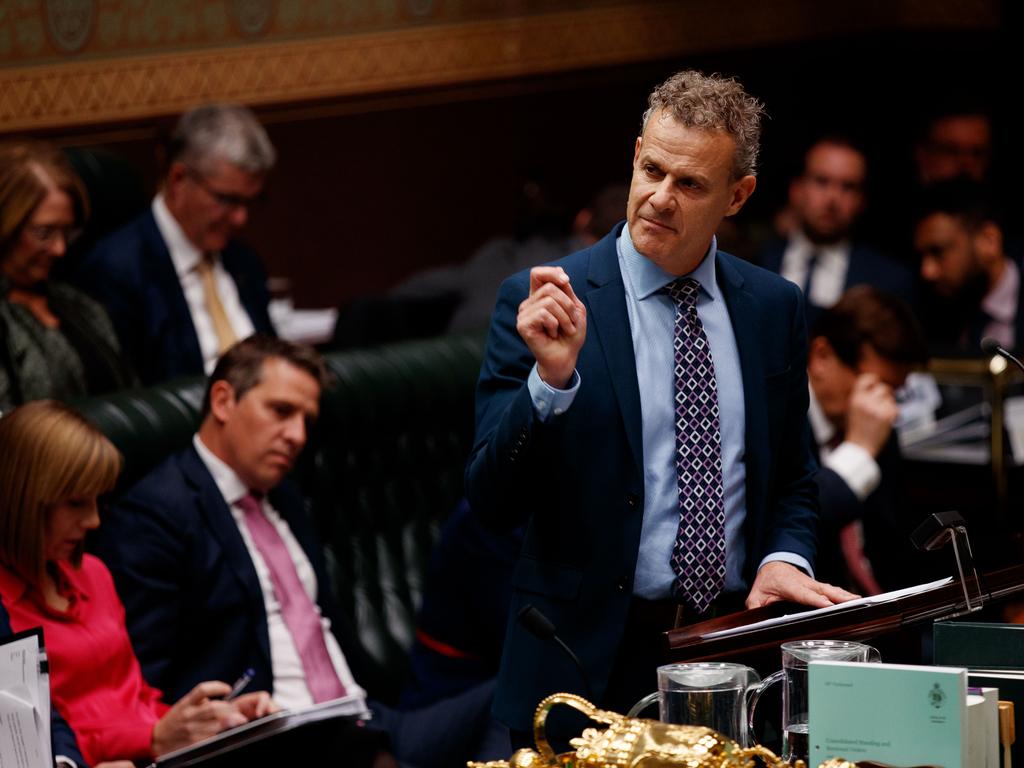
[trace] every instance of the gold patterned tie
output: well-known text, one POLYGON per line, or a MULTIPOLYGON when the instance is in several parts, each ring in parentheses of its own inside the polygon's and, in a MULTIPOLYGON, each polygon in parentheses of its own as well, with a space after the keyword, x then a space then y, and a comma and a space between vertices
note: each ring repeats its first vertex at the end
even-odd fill
POLYGON ((222 354, 237 342, 238 338, 228 318, 217 289, 213 268, 213 254, 203 254, 196 268, 202 280, 206 307, 209 314, 218 343, 218 355, 222 354))

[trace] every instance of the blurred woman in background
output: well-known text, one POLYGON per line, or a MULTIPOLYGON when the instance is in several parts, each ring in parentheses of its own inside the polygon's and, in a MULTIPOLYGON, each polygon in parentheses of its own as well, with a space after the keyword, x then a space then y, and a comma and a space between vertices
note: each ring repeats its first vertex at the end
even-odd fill
POLYGON ((103 308, 76 288, 49 280, 52 265, 64 255, 88 215, 88 202, 84 188, 59 148, 38 142, 0 142, 0 413, 26 401, 45 398, 66 399, 115 390, 133 384, 133 377, 122 358, 114 330, 103 308))

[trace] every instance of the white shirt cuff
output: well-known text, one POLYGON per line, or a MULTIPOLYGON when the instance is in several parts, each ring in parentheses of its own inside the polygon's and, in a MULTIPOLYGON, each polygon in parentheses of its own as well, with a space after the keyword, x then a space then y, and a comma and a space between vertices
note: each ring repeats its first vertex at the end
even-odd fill
POLYGON ((63 755, 56 755, 54 758, 55 765, 59 768, 78 768, 77 762, 63 755))
POLYGON ((558 416, 565 412, 571 405, 578 391, 581 380, 578 372, 574 370, 568 389, 557 389, 549 385, 540 378, 536 363, 531 370, 527 383, 534 409, 539 421, 546 422, 552 415, 558 416))
POLYGON ((878 486, 881 480, 881 472, 876 461, 866 449, 851 442, 847 441, 842 443, 823 460, 823 465, 836 473, 846 484, 862 503, 878 486))

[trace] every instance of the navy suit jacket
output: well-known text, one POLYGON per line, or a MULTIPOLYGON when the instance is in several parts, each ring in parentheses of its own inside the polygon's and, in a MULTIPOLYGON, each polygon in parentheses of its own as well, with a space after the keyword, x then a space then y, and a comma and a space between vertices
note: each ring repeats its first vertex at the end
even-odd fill
MULTIPOLYGON (((51 737, 54 757, 61 756, 71 759, 81 768, 88 768, 80 752, 75 735, 70 727, 57 710, 51 706, 51 737)), ((4 606, 0 602, 0 638, 10 636, 12 632, 7 612, 4 606)))
MULTIPOLYGON (((553 263, 564 268, 587 311, 587 336, 576 363, 582 384, 570 409, 546 423, 537 421, 525 380, 535 361, 516 330, 517 306, 529 293, 529 272, 518 273, 501 286, 477 390, 476 440, 467 471, 467 492, 471 508, 493 524, 510 527, 529 521, 523 546, 513 577, 512 616, 526 603, 533 603, 552 620, 563 640, 580 656, 598 701, 602 698, 622 634, 631 598, 644 506, 644 468, 639 388, 623 284, 615 247, 622 223, 598 244, 553 263)), ((814 561, 817 520, 817 495, 813 480, 815 465, 807 427, 806 336, 801 296, 794 284, 719 251, 715 267, 731 318, 740 358, 746 407, 746 581, 751 584, 761 558, 775 551, 791 551, 814 561)), ((528 731, 537 702, 553 691, 583 691, 578 671, 559 648, 509 621, 494 713, 513 728, 528 731)))
MULTIPOLYGON (((112 321, 122 346, 143 383, 149 385, 186 375, 202 375, 204 371, 200 346, 183 291, 168 250, 149 209, 97 244, 76 270, 75 281, 104 305, 112 321)), ((257 332, 275 334, 268 312, 269 295, 265 271, 257 255, 242 244, 231 241, 221 254, 222 263, 237 285, 240 299, 257 332)))
MULTIPOLYGON (((862 284, 870 285, 882 291, 896 296, 914 307, 915 302, 915 276, 909 268, 863 243, 853 242, 851 246, 850 257, 843 290, 862 284)), ((777 274, 780 272, 787 241, 782 239, 775 239, 765 244, 758 255, 758 263, 766 269, 777 274)), ((806 307, 809 328, 813 329, 813 322, 823 309, 807 302, 806 307)))
MULTIPOLYGON (((106 515, 94 547, 111 571, 126 609, 128 629, 146 680, 163 691, 167 701, 174 701, 205 679, 232 682, 250 666, 256 673, 248 690, 274 690, 269 640, 264 602, 256 571, 231 512, 214 481, 193 446, 165 461, 125 494, 106 515)), ((318 582, 318 605, 331 622, 356 681, 367 687, 365 659, 349 623, 336 610, 319 541, 306 516, 298 491, 287 481, 269 494, 270 502, 287 523, 312 563, 318 582)))

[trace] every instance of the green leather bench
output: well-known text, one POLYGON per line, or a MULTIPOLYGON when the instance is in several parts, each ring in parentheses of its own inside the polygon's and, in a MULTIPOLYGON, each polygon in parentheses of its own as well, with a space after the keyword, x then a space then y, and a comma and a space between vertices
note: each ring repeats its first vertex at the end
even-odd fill
MULTIPOLYGON (((464 466, 473 437, 473 395, 482 355, 483 337, 477 335, 444 337, 328 354, 325 359, 334 380, 322 396, 320 417, 295 474, 321 534, 336 595, 356 625, 365 648, 379 666, 374 693, 386 701, 397 693, 414 633, 414 615, 420 603, 423 575, 439 524, 462 496, 464 466)), ((122 392, 74 404, 123 452, 126 464, 119 487, 128 487, 169 454, 187 446, 197 426, 205 381, 192 377, 145 389, 122 392)))

